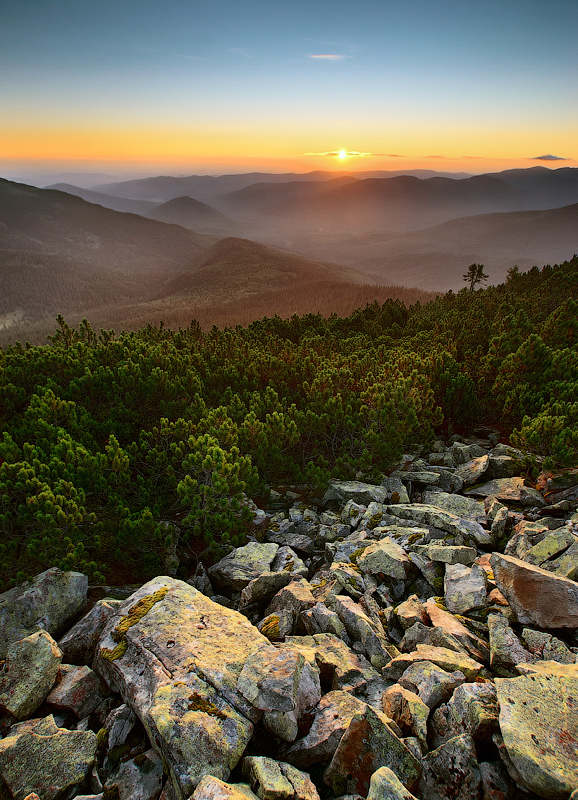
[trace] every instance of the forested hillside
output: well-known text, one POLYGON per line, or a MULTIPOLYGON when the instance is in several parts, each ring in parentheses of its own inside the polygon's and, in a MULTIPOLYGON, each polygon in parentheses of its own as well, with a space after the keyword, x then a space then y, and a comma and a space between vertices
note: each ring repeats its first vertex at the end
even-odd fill
POLYGON ((430 442, 436 430, 470 429, 481 423, 502 427, 515 445, 547 459, 546 466, 576 464, 578 456, 578 257, 568 262, 523 273, 512 267, 505 284, 477 291, 450 292, 427 305, 404 306, 399 300, 370 305, 345 318, 310 315, 289 319, 267 318, 243 328, 203 331, 196 322, 178 331, 148 326, 134 333, 94 332, 86 321, 75 331, 60 317, 50 346, 15 345, 0 353, 0 424, 4 432, 0 450, 0 572, 4 587, 53 565, 113 581, 120 575, 138 580, 157 574, 165 556, 177 546, 182 565, 206 544, 241 543, 252 518, 243 496, 261 496, 268 486, 302 483, 321 490, 333 474, 342 478, 382 475, 405 452, 430 442))

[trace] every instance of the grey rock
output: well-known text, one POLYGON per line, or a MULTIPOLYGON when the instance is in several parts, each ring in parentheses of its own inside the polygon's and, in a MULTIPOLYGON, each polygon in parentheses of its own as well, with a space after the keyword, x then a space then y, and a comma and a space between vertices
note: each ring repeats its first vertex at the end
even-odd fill
POLYGON ((416 663, 423 662, 430 662, 444 670, 452 672, 460 671, 470 680, 475 680, 484 666, 464 654, 445 648, 422 645, 418 644, 416 651, 406 654, 402 654, 394 658, 383 671, 385 677, 394 681, 400 679, 407 668, 416 663))
POLYGON ((150 749, 144 753, 132 759, 124 761, 120 764, 116 773, 107 780, 105 787, 109 794, 113 787, 117 789, 120 800, 156 800, 162 787, 163 775, 163 764, 161 758, 154 749, 150 749))
POLYGON ((465 546, 455 546, 442 544, 430 543, 426 545, 419 546, 418 552, 423 552, 426 557, 430 560, 452 565, 455 564, 472 565, 477 556, 477 549, 465 546))
MULTIPOLYGON (((190 800, 257 800, 257 796, 253 793, 248 784, 229 784, 209 775, 205 775, 201 780, 191 797, 190 800)), ((163 800, 162 795, 160 800, 163 800)))
POLYGON ((421 765, 414 755, 392 730, 385 715, 367 706, 364 712, 359 712, 354 715, 336 750, 332 759, 324 774, 324 782, 331 787, 336 796, 346 793, 356 793, 366 797, 369 790, 370 780, 373 773, 382 766, 386 766, 393 770, 406 788, 410 788, 417 782, 421 769, 421 765))
POLYGON ((489 614, 488 619, 490 642, 490 665, 497 674, 504 676, 512 676, 512 669, 519 663, 532 663, 536 658, 525 649, 503 615, 499 614, 489 614))
POLYGON ((382 574, 402 581, 407 579, 411 564, 407 555, 403 549, 389 537, 385 537, 374 543, 367 546, 357 558, 357 565, 363 572, 369 575, 382 574))
POLYGON ((470 486, 477 482, 485 474, 489 467, 490 459, 488 455, 482 455, 458 467, 455 471, 456 475, 463 480, 464 486, 470 486))
POLYGON ((62 653, 63 661, 68 664, 85 665, 92 663, 96 646, 100 635, 107 621, 117 608, 121 601, 109 598, 104 598, 96 603, 89 612, 72 627, 58 642, 58 646, 62 653))
POLYGON ((40 631, 9 645, 4 668, 0 676, 0 708, 17 719, 22 720, 32 715, 47 696, 56 678, 61 661, 62 655, 55 641, 47 632, 40 631))
POLYGON ((243 547, 237 548, 210 568, 208 572, 212 582, 219 588, 242 590, 249 582, 264 572, 271 571, 271 565, 280 546, 274 543, 264 543, 250 542, 243 547))
POLYGON ((400 685, 417 694, 428 707, 432 709, 448 700, 456 687, 465 682, 466 678, 462 672, 456 671, 450 673, 428 661, 422 661, 410 664, 399 678, 400 685))
POLYGON ((400 478, 392 477, 387 477, 382 480, 381 486, 386 489, 387 494, 386 501, 381 502, 396 503, 400 503, 404 504, 410 502, 407 490, 400 478))
POLYGON ((480 795, 481 777, 474 741, 468 734, 462 734, 449 740, 436 749, 425 756, 423 762, 424 768, 420 783, 421 794, 429 800, 446 800, 450 797, 460 800, 472 800, 480 795))
POLYGON ((445 601, 449 611, 453 613, 464 614, 474 609, 482 608, 486 605, 487 593, 487 581, 485 571, 475 563, 471 569, 461 563, 446 564, 444 586, 445 601))
POLYGON ((64 572, 54 567, 40 574, 30 581, 14 588, 0 595, 0 659, 4 659, 9 645, 13 642, 20 640, 39 630, 44 630, 54 637, 59 636, 85 608, 87 599, 88 579, 86 575, 74 572, 64 572))
POLYGON ((480 497, 484 498, 491 495, 506 503, 515 503, 525 506, 544 506, 546 503, 542 494, 533 488, 524 486, 524 479, 519 477, 514 477, 510 478, 500 478, 468 489, 465 493, 467 496, 480 497))
POLYGON ((260 756, 249 756, 243 760, 243 774, 250 782, 252 788, 261 800, 319 800, 319 796, 316 788, 307 774, 287 763, 260 756))
POLYGON ((305 737, 294 742, 283 754, 285 759, 300 769, 306 769, 316 763, 326 763, 331 760, 343 735, 347 729, 355 713, 363 711, 366 704, 351 693, 341 690, 329 691, 322 697, 314 712, 313 722, 309 731, 305 737))
POLYGON ((484 506, 483 502, 457 494, 443 491, 427 491, 423 493, 422 500, 425 505, 431 505, 453 514, 461 518, 479 521, 484 518, 484 506))
POLYGON ((455 515, 440 509, 435 506, 419 504, 413 504, 402 506, 387 506, 388 512, 405 519, 410 519, 420 523, 433 526, 447 532, 451 535, 461 537, 467 541, 471 540, 482 546, 490 544, 492 540, 489 534, 477 522, 460 518, 455 515))
POLYGON ((561 640, 546 632, 533 630, 525 627, 522 632, 522 636, 530 653, 537 658, 542 659, 547 661, 551 660, 566 664, 571 664, 576 663, 576 656, 561 640))
POLYGON ((95 760, 97 745, 97 736, 91 731, 84 732, 61 729, 57 727, 52 716, 39 720, 32 720, 13 726, 6 737, 0 741, 0 775, 15 800, 21 800, 34 791, 44 800, 54 800, 72 793, 74 789, 82 783, 90 771, 95 760))
POLYGON ((288 572, 291 576, 298 575, 306 578, 308 574, 308 570, 302 559, 298 556, 296 552, 286 545, 281 545, 271 564, 271 570, 288 572))
POLYGON ((61 680, 51 691, 47 698, 47 702, 58 710, 71 711, 79 718, 85 717, 92 713, 110 693, 93 670, 86 666, 61 665, 60 671, 61 680))
POLYGON ((499 711, 495 686, 491 681, 480 683, 465 683, 456 688, 447 705, 449 721, 456 735, 467 733, 476 741, 483 742, 491 738, 492 734, 499 730, 498 718, 499 711))
POLYGON ((387 641, 383 629, 379 630, 376 625, 350 597, 338 596, 332 600, 332 608, 344 625, 351 640, 355 642, 359 642, 371 664, 377 669, 380 669, 391 660, 387 650, 387 641))
POLYGON ((137 717, 126 704, 122 705, 111 711, 107 718, 104 726, 108 734, 108 749, 110 750, 119 745, 123 745, 137 722, 137 717))
POLYGON ((250 581, 242 590, 239 604, 241 609, 253 603, 258 603, 272 598, 278 591, 291 582, 292 578, 291 571, 267 571, 250 581))
POLYGON ((417 694, 405 688, 399 684, 395 684, 386 690, 382 698, 383 710, 386 715, 394 720, 404 735, 408 735, 416 737, 423 751, 427 751, 427 725, 430 709, 417 694))
POLYGON ((332 481, 322 501, 324 506, 333 499, 345 504, 349 500, 354 500, 355 502, 366 506, 373 501, 381 503, 384 503, 387 498, 387 489, 382 486, 377 486, 356 481, 332 481))
POLYGON ((350 644, 350 639, 347 633, 345 626, 336 613, 332 611, 323 603, 319 602, 309 609, 301 612, 300 617, 301 623, 308 634, 312 635, 318 633, 328 633, 336 635, 347 644, 350 644))
POLYGON ((149 737, 167 764, 175 790, 180 796, 190 794, 205 773, 225 779, 239 760, 253 732, 251 721, 259 719, 262 713, 244 697, 237 684, 246 662, 257 652, 277 651, 240 613, 214 603, 204 595, 181 581, 161 576, 146 584, 122 604, 104 629, 93 667, 122 697, 142 721, 149 737))

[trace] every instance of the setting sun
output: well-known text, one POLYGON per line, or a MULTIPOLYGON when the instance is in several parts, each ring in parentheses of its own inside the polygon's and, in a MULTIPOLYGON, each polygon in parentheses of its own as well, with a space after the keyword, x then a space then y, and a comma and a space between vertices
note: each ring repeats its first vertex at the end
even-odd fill
POLYGON ((346 159, 348 155, 348 151, 344 149, 340 149, 338 153, 338 157, 341 161, 342 160, 346 159))

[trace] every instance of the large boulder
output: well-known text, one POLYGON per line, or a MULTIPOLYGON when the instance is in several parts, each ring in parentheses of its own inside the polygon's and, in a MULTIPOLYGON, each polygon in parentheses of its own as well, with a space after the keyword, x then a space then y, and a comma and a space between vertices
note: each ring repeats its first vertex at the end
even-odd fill
POLYGON ((79 613, 84 610, 87 600, 88 580, 87 576, 76 572, 64 572, 56 568, 51 568, 40 574, 30 581, 14 588, 0 595, 0 659, 4 659, 10 644, 40 630, 44 630, 54 637, 60 635, 79 613))
POLYGON ((561 665, 554 662, 543 662, 540 668, 515 678, 497 678, 495 682, 500 710, 499 722, 504 745, 516 779, 533 792, 544 798, 565 798, 577 787, 578 778, 578 665, 561 665))
POLYGON ((578 583, 563 577, 558 576, 539 567, 531 565, 517 558, 495 552, 490 559, 496 584, 516 614, 519 622, 534 625, 541 628, 578 628, 578 583))
POLYGON ((263 714, 243 694, 237 684, 247 661, 258 653, 278 651, 240 613, 217 604, 187 584, 169 577, 158 577, 143 586, 120 606, 105 628, 94 662, 94 669, 114 688, 141 719, 152 743, 163 756, 178 798, 188 797, 205 774, 225 780, 241 757, 253 732, 253 723, 263 714))

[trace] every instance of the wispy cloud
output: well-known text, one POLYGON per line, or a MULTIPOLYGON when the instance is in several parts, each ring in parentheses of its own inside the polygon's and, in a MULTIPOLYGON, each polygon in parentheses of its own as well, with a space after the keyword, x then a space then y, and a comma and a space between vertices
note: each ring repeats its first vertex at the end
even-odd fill
POLYGON ((244 49, 242 48, 230 48, 228 52, 249 60, 254 60, 254 56, 253 56, 244 49))
POLYGON ((338 151, 315 152, 310 152, 304 153, 304 155, 311 156, 339 157, 343 158, 356 157, 366 158, 367 157, 389 157, 402 158, 403 156, 396 154, 390 154, 367 152, 344 150, 336 150, 338 151))
POLYGON ((346 60, 353 57, 350 55, 330 53, 324 54, 310 54, 306 57, 316 60, 337 61, 341 61, 346 60))
POLYGON ((148 53, 151 54, 168 56, 174 58, 186 60, 199 61, 203 61, 208 60, 202 56, 198 56, 170 51, 159 49, 147 48, 145 49, 140 49, 136 52, 148 53))
POLYGON ((572 159, 549 154, 539 156, 531 158, 527 160, 551 161, 567 161, 572 159))

